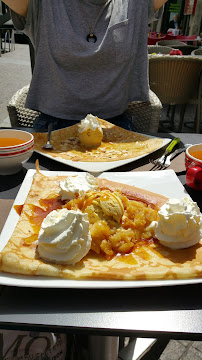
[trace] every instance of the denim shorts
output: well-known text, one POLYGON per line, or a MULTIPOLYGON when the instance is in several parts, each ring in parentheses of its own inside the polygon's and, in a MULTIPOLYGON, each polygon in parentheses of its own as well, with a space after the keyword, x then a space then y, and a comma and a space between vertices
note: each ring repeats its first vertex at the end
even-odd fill
MULTIPOLYGON (((33 124, 33 127, 35 131, 39 132, 41 130, 46 131, 48 128, 49 123, 52 123, 52 130, 56 130, 74 125, 80 122, 80 120, 69 120, 59 119, 43 113, 41 113, 35 120, 33 124)), ((125 113, 124 113, 120 115, 106 120, 114 124, 127 130, 133 131, 132 118, 131 116, 125 113)))

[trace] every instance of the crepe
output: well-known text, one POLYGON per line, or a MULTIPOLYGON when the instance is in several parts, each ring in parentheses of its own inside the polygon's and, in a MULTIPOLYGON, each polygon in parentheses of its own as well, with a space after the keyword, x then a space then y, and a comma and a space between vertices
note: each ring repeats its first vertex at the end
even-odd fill
MULTIPOLYGON (((124 218, 125 227, 124 232, 129 235, 134 228, 129 221, 129 214, 135 210, 135 214, 133 222, 137 231, 137 238, 131 248, 131 240, 127 235, 124 243, 122 237, 118 243, 116 238, 121 234, 120 223, 116 225, 117 230, 112 237, 111 250, 103 235, 100 241, 99 230, 93 222, 91 226, 91 232, 93 240, 91 249, 85 257, 74 265, 59 265, 40 259, 37 250, 37 239, 42 220, 51 210, 66 207, 71 210, 79 201, 81 206, 82 200, 78 198, 67 202, 61 201, 59 180, 64 180, 67 176, 44 176, 38 170, 34 176, 32 185, 22 209, 21 215, 14 231, 10 239, 0 255, 0 270, 4 272, 28 275, 45 276, 80 280, 85 279, 98 280, 141 280, 197 278, 202 276, 202 243, 183 250, 172 250, 161 245, 158 240, 150 237, 147 228, 148 224, 156 218, 158 209, 166 202, 167 198, 161 195, 131 186, 98 178, 99 188, 98 192, 107 191, 120 197, 124 205, 124 218), (147 219, 144 226, 144 215, 147 219), (103 248, 99 247, 101 243, 103 248), (97 244, 96 239, 99 239, 97 244)), ((111 216, 103 220, 110 227, 114 220, 111 216)))
POLYGON ((148 154, 160 148, 163 144, 163 140, 158 138, 151 138, 145 135, 126 130, 120 127, 114 125, 104 120, 99 119, 102 126, 103 134, 103 139, 100 145, 94 148, 88 148, 80 144, 78 133, 78 125, 76 124, 70 127, 55 131, 52 132, 51 137, 51 143, 55 148, 51 150, 41 148, 47 141, 47 133, 34 133, 35 150, 41 153, 44 153, 52 157, 56 158, 58 157, 67 160, 89 162, 104 162, 115 161, 137 157, 148 154))

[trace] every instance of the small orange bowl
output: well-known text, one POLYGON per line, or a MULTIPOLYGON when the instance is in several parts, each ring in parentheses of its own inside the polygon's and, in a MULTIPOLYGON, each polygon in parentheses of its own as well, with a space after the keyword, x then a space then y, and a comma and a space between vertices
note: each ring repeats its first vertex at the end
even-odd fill
POLYGON ((201 191, 202 191, 202 144, 195 144, 197 145, 192 145, 187 148, 185 154, 185 166, 187 171, 186 174, 186 184, 190 187, 196 190, 201 191))
POLYGON ((187 171, 190 167, 197 166, 202 167, 202 144, 194 144, 196 145, 192 145, 187 148, 185 154, 185 165, 187 171))
POLYGON ((34 138, 32 134, 28 132, 20 130, 10 129, 0 130, 0 175, 10 175, 14 174, 18 172, 22 169, 23 164, 28 161, 32 154, 34 149, 34 138))

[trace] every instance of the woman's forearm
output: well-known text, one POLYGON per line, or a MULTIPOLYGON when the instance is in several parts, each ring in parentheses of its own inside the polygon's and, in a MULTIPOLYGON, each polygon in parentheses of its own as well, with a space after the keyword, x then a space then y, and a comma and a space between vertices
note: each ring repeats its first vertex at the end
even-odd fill
POLYGON ((154 10, 155 12, 167 2, 167 0, 154 0, 154 10))
POLYGON ((29 0, 2 0, 2 1, 18 14, 23 16, 26 17, 27 12, 28 8, 29 0))
MULTIPOLYGON (((3 0, 3 2, 7 5, 13 10, 20 15, 24 16, 25 17, 27 13, 28 6, 29 0, 3 0)), ((166 0, 154 0, 154 11, 156 11, 161 7, 168 1, 166 0)))

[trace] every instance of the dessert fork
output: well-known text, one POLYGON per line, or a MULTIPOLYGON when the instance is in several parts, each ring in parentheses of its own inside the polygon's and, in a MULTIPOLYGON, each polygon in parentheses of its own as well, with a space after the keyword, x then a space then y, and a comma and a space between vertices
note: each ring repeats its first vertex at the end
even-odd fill
POLYGON ((155 166, 150 170, 152 170, 157 167, 161 167, 164 164, 167 157, 171 152, 175 146, 180 140, 180 138, 174 138, 167 147, 163 155, 159 158, 154 160, 155 159, 150 159, 149 161, 155 166))
POLYGON ((160 169, 158 170, 163 170, 169 167, 171 163, 171 161, 176 155, 181 153, 182 152, 186 151, 187 147, 191 146, 189 145, 191 144, 185 144, 185 146, 183 148, 177 149, 172 153, 166 157, 165 162, 164 159, 160 161, 160 160, 159 158, 159 163, 156 167, 155 165, 155 170, 160 169))

